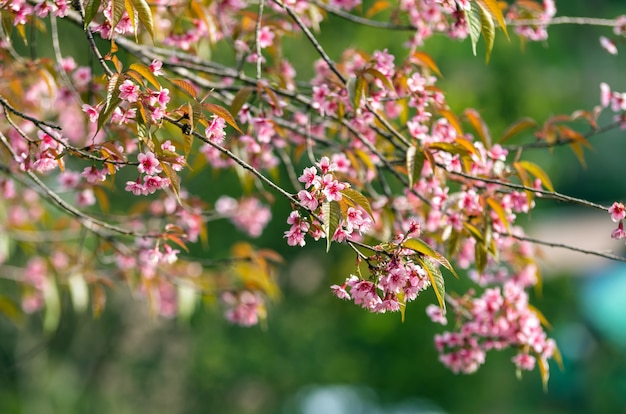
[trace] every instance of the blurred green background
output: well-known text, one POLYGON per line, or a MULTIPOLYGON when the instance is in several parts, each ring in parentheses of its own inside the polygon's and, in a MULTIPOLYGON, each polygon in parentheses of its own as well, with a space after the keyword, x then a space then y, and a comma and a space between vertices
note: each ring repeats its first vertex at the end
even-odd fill
MULTIPOLYGON (((300 413, 304 414, 443 413, 626 413, 626 268, 606 261, 577 268, 554 266, 546 272, 543 294, 532 299, 554 325, 550 335, 556 338, 563 354, 565 369, 561 372, 553 363, 548 392, 543 392, 538 372, 516 379, 510 352, 489 353, 486 365, 472 376, 455 376, 438 362, 432 339, 437 329, 425 316, 424 307, 436 300, 430 291, 408 307, 404 325, 398 315, 371 315, 331 296, 328 286, 345 278, 353 267, 353 254, 336 246, 332 254, 324 254, 324 246, 308 245, 306 249, 288 248, 282 237, 286 210, 276 212, 270 226, 255 244, 278 250, 288 261, 279 274, 284 298, 270 306, 267 326, 247 329, 229 325, 213 305, 203 306, 188 322, 151 318, 144 303, 136 302, 121 288, 99 320, 65 311, 57 333, 43 335, 39 316, 33 316, 20 328, 0 317, 0 413, 300 413)), ((440 36, 429 40, 424 50, 436 60, 444 76, 439 85, 456 111, 470 106, 479 110, 496 136, 521 116, 530 116, 542 122, 550 115, 591 108, 599 103, 599 83, 604 80, 617 90, 626 90, 624 55, 612 56, 599 47, 599 35, 611 36, 611 29, 585 26, 552 26, 547 44, 528 43, 523 51, 515 35, 509 43, 499 32, 490 65, 485 65, 482 40, 478 57, 472 56, 469 42, 454 42, 440 36)), ((534 152, 532 158, 549 172, 558 191, 606 204, 626 197, 625 133, 617 131, 593 138, 594 152, 586 152, 588 169, 583 169, 569 149, 534 152)), ((336 18, 323 25, 319 41, 335 59, 345 47, 357 46, 369 52, 385 48, 401 53, 405 35, 357 27, 336 18)), ((557 1, 558 14, 610 18, 626 13, 624 1, 557 1)), ((574 218, 562 226, 578 227, 578 210, 541 199, 529 223, 547 227, 554 216, 574 218)), ((209 234, 215 255, 223 254, 232 243, 243 238, 228 222, 211 223, 209 234)), ((316 58, 314 51, 294 42, 284 50, 302 74, 311 73, 310 62, 316 58)), ((592 213, 607 237, 613 228, 607 214, 592 213)), ((455 281, 450 278, 448 289, 454 290, 455 281)), ((555 235, 563 229, 554 226, 555 235)))

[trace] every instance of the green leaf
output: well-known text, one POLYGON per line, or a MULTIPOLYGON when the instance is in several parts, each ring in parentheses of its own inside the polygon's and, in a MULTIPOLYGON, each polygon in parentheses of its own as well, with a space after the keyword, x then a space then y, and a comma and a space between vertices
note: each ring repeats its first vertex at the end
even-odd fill
POLYGON ((438 301, 439 305, 442 310, 444 316, 446 312, 445 297, 445 285, 443 276, 439 268, 434 265, 428 258, 425 257, 419 260, 422 264, 428 276, 438 301))
POLYGON ((491 14, 484 7, 481 3, 477 3, 481 11, 481 31, 486 43, 486 63, 488 63, 490 58, 494 43, 495 39, 495 25, 492 18, 491 14))
POLYGON ((481 32, 482 22, 481 12, 478 6, 473 2, 471 4, 470 10, 466 10, 465 13, 467 21, 469 33, 472 45, 473 54, 476 56, 476 46, 480 37, 481 32))
POLYGON ((359 108, 365 90, 366 84, 361 74, 349 78, 346 86, 348 94, 349 99, 355 111, 359 108))
POLYGON ((348 188, 341 191, 342 196, 348 199, 349 203, 354 206, 358 206, 363 208, 367 212, 369 216, 373 219, 373 213, 369 202, 367 198, 362 194, 358 191, 351 188, 348 188))
POLYGON ((89 0, 85 6, 84 31, 85 29, 86 31, 88 27, 97 13, 100 6, 102 0, 89 0))
POLYGON ((407 149, 406 158, 406 165, 408 173, 409 187, 412 188, 415 183, 419 180, 425 161, 425 156, 423 152, 419 151, 416 145, 412 145, 407 149))
POLYGON ((477 241, 475 245, 475 264, 476 268, 479 273, 483 273, 485 269, 487 262, 487 249, 484 243, 477 241))
POLYGON ((121 19, 124 13, 125 9, 125 0, 111 0, 111 16, 112 20, 111 25, 111 31, 113 31, 121 19))
POLYGON ((327 247, 326 251, 329 251, 332 240, 331 240, 339 226, 339 223, 341 218, 341 209, 339 203, 335 201, 330 201, 322 204, 323 225, 322 225, 324 232, 326 236, 327 243, 327 247))
POLYGON ((251 95, 254 90, 251 86, 246 86, 239 90, 232 100, 230 107, 230 112, 233 117, 237 116, 239 112, 243 106, 247 101, 251 95))
POLYGON ((115 73, 110 78, 107 87, 107 95, 105 104, 100 112, 98 119, 97 129, 96 134, 108 120, 114 111, 120 104, 122 101, 119 97, 120 92, 118 87, 124 82, 124 77, 119 74, 115 73))
POLYGON ((443 265, 447 269, 458 279, 458 276, 454 269, 448 260, 442 255, 421 239, 411 238, 403 242, 402 246, 413 250, 417 252, 430 257, 434 259, 443 265))
POLYGON ((154 29, 152 14, 148 2, 145 0, 131 0, 134 8, 136 11, 139 19, 150 35, 153 40, 154 37, 153 31, 154 29))

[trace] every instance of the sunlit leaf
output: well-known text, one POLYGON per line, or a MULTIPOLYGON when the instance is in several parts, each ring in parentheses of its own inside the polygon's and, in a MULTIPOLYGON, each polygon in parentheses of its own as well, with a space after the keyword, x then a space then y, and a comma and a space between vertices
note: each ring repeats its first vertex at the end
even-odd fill
POLYGON ((161 85, 152 71, 146 66, 140 63, 134 63, 130 65, 129 70, 132 70, 138 73, 158 90, 161 89, 161 85))
POLYGON ((481 19, 481 13, 480 9, 477 4, 472 1, 470 9, 465 11, 465 17, 466 15, 468 29, 472 45, 473 53, 475 57, 477 53, 476 48, 478 41, 480 37, 482 24, 481 19))
POLYGON ((374 68, 368 68, 362 73, 365 74, 363 75, 368 74, 381 81, 386 88, 390 91, 394 91, 394 87, 390 80, 381 72, 378 70, 374 68))
POLYGON ((475 0, 482 5, 484 10, 485 10, 494 18, 498 25, 504 32, 508 39, 508 33, 505 19, 498 1, 496 0, 475 0))
POLYGON ((582 145, 576 142, 572 142, 569 146, 572 150, 576 156, 583 168, 586 168, 587 166, 584 155, 584 151, 582 145))
POLYGON ((503 143, 510 138, 515 135, 529 128, 534 128, 538 126, 537 122, 530 118, 526 117, 517 121, 508 127, 507 129, 499 139, 498 142, 503 143))
POLYGON ((454 269, 448 260, 442 255, 421 239, 414 238, 410 238, 404 242, 403 242, 402 246, 413 250, 417 252, 432 258, 440 263, 447 269, 456 277, 458 278, 458 276, 454 269))
POLYGON ((409 182, 409 187, 412 188, 415 183, 419 180, 425 161, 425 156, 423 152, 419 151, 416 145, 412 145, 407 149, 406 158, 406 165, 408 174, 409 182))
POLYGON ((539 179, 545 188, 554 193, 554 189, 550 180, 547 174, 537 165, 533 163, 528 161, 523 160, 516 163, 519 165, 535 177, 539 179))
POLYGON ((486 124, 478 112, 473 109, 469 108, 464 111, 464 114, 468 121, 476 131, 481 141, 484 145, 486 149, 491 149, 491 136, 488 128, 486 124))
POLYGON ((391 7, 391 5, 388 1, 382 0, 378 0, 369 8, 365 14, 365 17, 370 18, 375 15, 391 7))
POLYGON ((487 203, 496 214, 500 220, 501 223, 505 226, 506 230, 510 233, 510 227, 508 221, 507 215, 505 211, 500 202, 490 197, 487 199, 487 203))
POLYGON ((179 205, 182 205, 182 202, 180 198, 180 180, 178 174, 172 169, 170 163, 160 162, 163 171, 166 176, 170 181, 170 187, 173 191, 177 201, 179 205))
POLYGON ((440 270, 431 262, 429 258, 425 257, 419 260, 421 263, 428 276, 438 301, 440 308, 445 316, 446 311, 445 296, 445 284, 443 276, 440 270))
POLYGON ((450 124, 456 131, 459 136, 463 136, 464 134, 461 124, 459 120, 455 114, 449 110, 445 109, 440 109, 439 112, 450 124))
POLYGON ((142 24, 146 29, 150 35, 151 38, 155 38, 153 33, 154 27, 152 15, 148 2, 145 0, 131 0, 136 11, 139 19, 142 24))
POLYGON ((205 109, 214 114, 219 116, 225 120, 226 122, 240 133, 243 134, 243 132, 237 124, 237 123, 229 111, 225 108, 219 105, 210 103, 205 103, 201 105, 205 108, 205 109))
POLYGON ((542 325, 548 329, 552 329, 551 325, 547 319, 542 313, 541 311, 532 305, 528 304, 528 309, 537 316, 537 317, 542 325))
POLYGON ((537 359, 539 369, 541 377, 544 392, 547 392, 548 387, 549 373, 549 368, 547 360, 540 356, 538 356, 537 359))
POLYGON ((330 201, 322 204, 322 213, 323 223, 322 225, 325 236, 326 234, 327 246, 326 251, 328 252, 334 235, 339 225, 341 217, 341 209, 339 203, 335 201, 330 201))
POLYGON ((478 3, 479 7, 481 10, 481 32, 485 41, 486 47, 486 63, 488 63, 492 52, 495 39, 495 25, 493 21, 492 17, 488 10, 483 7, 481 3, 478 3))
POLYGON ((189 82, 185 80, 181 79, 179 79, 167 78, 167 80, 189 95, 190 96, 195 99, 197 98, 197 92, 195 87, 189 82))
POLYGON ((125 0, 111 0, 111 31, 113 31, 123 16, 126 9, 125 6, 125 0))
POLYGON ((373 213, 369 202, 367 198, 362 194, 358 191, 352 188, 347 188, 341 191, 342 196, 348 199, 354 206, 358 206, 364 209, 373 220, 373 213))
POLYGON ((413 52, 411 56, 419 62, 430 69, 432 71, 439 76, 443 78, 443 76, 440 71, 434 60, 429 55, 424 52, 418 51, 413 52))

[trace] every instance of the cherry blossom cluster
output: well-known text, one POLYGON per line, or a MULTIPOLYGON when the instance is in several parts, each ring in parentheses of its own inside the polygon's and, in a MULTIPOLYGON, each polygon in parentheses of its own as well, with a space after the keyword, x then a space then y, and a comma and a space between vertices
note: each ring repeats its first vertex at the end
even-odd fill
POLYGON ((514 3, 513 7, 511 7, 507 14, 507 19, 512 20, 532 20, 539 23, 530 25, 520 25, 515 27, 516 34, 532 41, 545 41, 548 37, 547 26, 550 21, 556 14, 556 8, 554 0, 543 0, 542 8, 537 8, 535 4, 514 3))
POLYGON ((252 237, 259 237, 270 220, 272 216, 269 208, 261 203, 256 197, 244 197, 238 200, 228 196, 222 196, 215 202, 215 210, 220 215, 229 218, 237 228, 243 231, 252 237))
POLYGON ((235 324, 243 326, 252 326, 257 324, 266 318, 266 313, 265 302, 262 296, 257 292, 252 292, 248 290, 244 290, 239 292, 226 292, 221 295, 221 299, 226 307, 225 316, 228 321, 235 324))
POLYGON ((351 274, 342 285, 332 285, 331 289, 334 295, 341 299, 352 300, 354 304, 360 306, 364 309, 374 313, 398 312, 408 303, 416 299, 421 291, 427 289, 430 285, 430 280, 422 265, 415 261, 415 252, 407 249, 398 249, 392 254, 383 253, 374 255, 367 260, 370 275, 367 279, 351 274))
MULTIPOLYGON (((439 360, 456 373, 474 373, 485 361, 487 351, 514 348, 518 352, 512 359, 518 370, 534 370, 537 357, 541 359, 544 367, 548 367, 547 360, 553 357, 557 347, 553 339, 548 338, 541 324, 541 317, 528 306, 528 295, 522 287, 511 280, 500 286, 487 289, 480 296, 472 297, 471 293, 456 300, 454 308, 458 329, 452 332, 445 332, 435 336, 435 345, 440 354, 439 360)), ((433 322, 447 324, 447 319, 431 306, 427 311, 433 322)))
MULTIPOLYGON (((344 197, 342 191, 349 189, 351 185, 347 182, 338 180, 335 174, 340 168, 337 163, 326 157, 322 157, 316 166, 305 168, 298 181, 304 183, 305 189, 299 191, 296 196, 301 206, 307 210, 309 215, 303 217, 298 209, 292 211, 286 222, 292 226, 284 235, 289 246, 304 246, 307 232, 316 240, 326 237, 318 220, 331 220, 324 216, 323 205, 333 202, 341 202, 344 197)), ((332 241, 342 242, 351 238, 358 238, 370 228, 372 220, 359 205, 347 206, 345 213, 338 220, 338 226, 331 237, 332 241)))

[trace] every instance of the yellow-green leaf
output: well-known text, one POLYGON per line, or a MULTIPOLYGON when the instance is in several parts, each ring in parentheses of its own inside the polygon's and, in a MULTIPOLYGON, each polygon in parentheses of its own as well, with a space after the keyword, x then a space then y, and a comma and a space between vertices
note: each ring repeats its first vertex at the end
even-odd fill
POLYGON ((537 165, 531 162, 522 160, 517 162, 521 167, 540 180, 544 187, 546 187, 549 191, 554 192, 554 189, 550 180, 547 174, 537 165))
POLYGON ((412 145, 407 149, 406 158, 406 165, 408 173, 409 187, 412 188, 413 186, 419 179, 426 159, 424 153, 418 150, 416 145, 412 145))
POLYGON ((501 143, 503 143, 510 138, 515 135, 526 129, 530 128, 534 128, 538 126, 537 122, 530 118, 526 117, 517 121, 508 127, 504 134, 497 140, 501 143))
POLYGON ((502 12, 502 8, 499 5, 497 0, 475 0, 484 7, 483 9, 487 10, 491 16, 495 19, 499 27, 503 29, 506 37, 508 38, 508 33, 504 16, 502 12))
POLYGON ((385 86, 388 90, 393 91, 394 91, 394 87, 390 80, 381 72, 374 68, 368 68, 362 73, 367 74, 368 74, 380 80, 385 86))
POLYGON ((195 87, 189 82, 185 80, 181 79, 177 79, 167 78, 167 80, 173 84, 193 98, 196 99, 197 97, 197 92, 195 87))
POLYGON ((417 252, 432 258, 440 263, 447 269, 458 279, 458 276, 454 269, 448 260, 442 255, 421 239, 410 238, 402 244, 403 247, 411 249, 417 252))
POLYGON ((547 360, 538 355, 537 358, 538 365, 541 377, 544 392, 547 392, 549 376, 549 366, 547 360))
POLYGON ((201 105, 210 112, 221 117, 231 126, 236 129, 239 133, 243 134, 243 132, 237 124, 237 123, 229 111, 225 108, 219 105, 210 103, 206 103, 201 105))
POLYGON ((481 32, 484 38, 486 46, 486 63, 488 63, 490 58, 494 43, 495 39, 495 25, 491 15, 487 9, 485 9, 481 3, 478 3, 479 7, 481 10, 481 32))
POLYGON ((442 310, 444 316, 446 312, 445 297, 445 285, 442 273, 428 258, 425 257, 420 259, 422 265, 428 276, 438 301, 439 305, 442 310))
POLYGON ((239 112, 243 106, 247 101, 251 95, 254 89, 250 86, 246 86, 239 90, 232 100, 230 107, 230 112, 233 116, 237 116, 239 112))
POLYGON ((341 191, 342 196, 349 200, 350 204, 353 204, 353 206, 358 206, 364 209, 373 220, 373 213, 369 202, 367 198, 362 194, 358 191, 352 188, 347 188, 341 191))
POLYGON ((145 0, 131 0, 136 11, 138 16, 139 20, 146 29, 152 38, 154 38, 153 32, 154 28, 152 14, 148 2, 145 0))
POLYGON ((111 26, 111 31, 113 31, 121 19, 126 9, 125 6, 125 0, 111 0, 111 19, 112 17, 111 26))
POLYGON ((93 19, 97 13, 100 6, 102 0, 89 0, 85 6, 84 29, 86 30, 93 19))
POLYGON ((440 77, 444 78, 443 77, 438 67, 434 61, 429 55, 424 52, 418 52, 420 51, 412 53, 412 57, 422 64, 427 67, 440 77))
POLYGON ((481 12, 477 4, 476 5, 473 1, 470 5, 470 10, 466 10, 465 13, 466 18, 474 56, 477 54, 476 50, 476 46, 480 37, 482 24, 481 19, 481 12))
POLYGON ((486 150, 491 148, 491 136, 488 128, 486 124, 478 112, 471 108, 469 108, 464 111, 464 114, 468 121, 477 132, 479 137, 481 141, 485 146, 486 150))
POLYGON ((509 233, 510 233, 510 227, 508 222, 507 215, 504 209, 500 203, 496 200, 492 198, 488 198, 487 201, 488 204, 491 208, 496 214, 509 233))
POLYGON ((134 63, 130 65, 129 70, 132 70, 138 73, 158 90, 162 88, 156 77, 150 69, 146 66, 140 63, 134 63))
POLYGON ((338 202, 334 201, 322 203, 322 216, 323 221, 322 225, 327 241, 327 246, 326 251, 328 252, 334 235, 339 225, 341 217, 341 208, 338 202))

